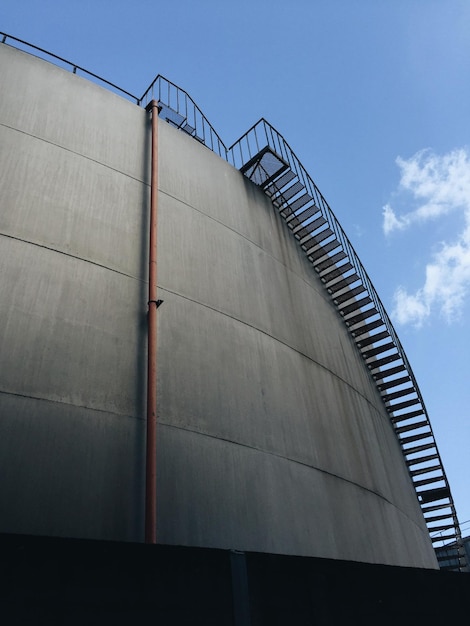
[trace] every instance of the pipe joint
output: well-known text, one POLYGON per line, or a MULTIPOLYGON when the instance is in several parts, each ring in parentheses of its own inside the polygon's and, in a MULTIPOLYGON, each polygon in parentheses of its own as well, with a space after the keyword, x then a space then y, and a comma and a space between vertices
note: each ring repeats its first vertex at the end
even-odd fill
POLYGON ((146 111, 148 112, 153 111, 154 108, 157 108, 158 112, 158 114, 160 113, 163 107, 162 106, 159 102, 159 101, 153 99, 153 100, 150 101, 145 108, 146 111))

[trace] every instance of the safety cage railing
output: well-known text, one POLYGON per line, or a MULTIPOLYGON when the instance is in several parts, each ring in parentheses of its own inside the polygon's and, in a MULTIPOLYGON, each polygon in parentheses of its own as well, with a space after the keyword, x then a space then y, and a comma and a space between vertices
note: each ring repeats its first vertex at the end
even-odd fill
POLYGON ((91 72, 52 53, 7 34, 0 33, 1 42, 51 62, 75 73, 79 73, 144 107, 153 99, 158 100, 162 119, 195 139, 232 164, 264 191, 280 214, 320 278, 350 333, 376 384, 398 438, 440 565, 443 569, 464 570, 466 566, 461 534, 453 499, 422 396, 407 357, 391 321, 368 275, 329 205, 285 139, 263 118, 250 128, 244 135, 228 148, 188 93, 158 74, 142 96, 138 97, 91 72))
POLYGON ((186 91, 183 90, 161 75, 157 76, 139 100, 140 105, 145 107, 151 100, 157 100, 161 108, 159 116, 175 127, 185 132, 223 158, 227 160, 228 156, 226 146, 202 112, 186 91))

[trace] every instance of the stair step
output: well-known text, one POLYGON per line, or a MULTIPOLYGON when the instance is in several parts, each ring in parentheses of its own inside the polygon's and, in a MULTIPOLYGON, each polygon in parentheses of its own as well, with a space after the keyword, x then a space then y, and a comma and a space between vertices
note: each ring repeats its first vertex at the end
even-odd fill
POLYGON ((397 416, 390 416, 390 418, 393 424, 396 424, 402 421, 405 421, 425 414, 424 410, 425 409, 421 408, 420 409, 413 411, 407 412, 401 415, 397 416))
POLYGON ((369 304, 373 302, 369 295, 366 296, 358 300, 356 300, 350 304, 343 307, 338 307, 340 312, 343 317, 347 316, 355 311, 359 310, 369 304))
POLYGON ((434 547, 436 543, 439 547, 444 548, 442 542, 445 541, 445 550, 447 553, 446 561, 453 561, 458 562, 461 558, 465 563, 465 550, 459 549, 459 543, 461 543, 461 537, 459 532, 458 534, 458 524, 452 523, 449 528, 442 528, 430 526, 427 527, 434 547))
POLYGON ((422 468, 415 470, 410 471, 410 474, 412 477, 432 472, 440 469, 440 464, 432 466, 426 468, 422 468))
POLYGON ((419 398, 418 398, 406 401, 387 407, 387 410, 391 413, 395 412, 393 411, 398 411, 408 407, 413 406, 419 403, 421 403, 420 402, 419 398))
POLYGON ((367 367, 372 371, 373 370, 378 369, 395 361, 401 359, 400 353, 397 353, 384 357, 381 359, 374 360, 369 363, 367 363, 367 367))
MULTIPOLYGON (((297 240, 300 244, 302 246, 307 243, 316 238, 317 234, 316 232, 314 235, 312 233, 316 231, 327 223, 323 216, 321 216, 316 220, 310 224, 306 224, 304 229, 294 235, 297 240), (312 223, 314 223, 316 227, 312 228, 312 223)), ((323 231, 320 232, 323 233, 323 231)))
POLYGON ((387 338, 390 337, 389 332, 387 330, 368 336, 356 341, 356 345, 361 349, 369 345, 375 344, 375 343, 387 338))
POLYGON ((300 222, 300 226, 293 230, 296 239, 301 240, 307 235, 317 230, 326 223, 325 219, 321 214, 320 216, 306 225, 303 226, 303 222, 300 222))
POLYGON ((345 303, 362 294, 367 292, 364 286, 362 284, 352 289, 348 289, 342 293, 338 294, 334 296, 333 302, 338 306, 343 303, 345 303))
POLYGON ((339 277, 344 276, 348 272, 353 269, 354 269, 351 263, 348 261, 342 265, 331 270, 327 272, 320 276, 322 282, 328 285, 332 282, 339 277))
POLYGON ((378 315, 378 311, 373 307, 356 314, 350 317, 344 319, 345 323, 350 327, 355 326, 360 323, 376 315, 378 315))
POLYGON ((315 248, 310 251, 308 255, 309 260, 314 263, 319 261, 321 259, 326 256, 331 252, 342 247, 339 241, 335 239, 323 245, 319 245, 315 248))
MULTIPOLYGON (((426 450, 434 450, 436 449, 436 445, 434 441, 433 441, 429 443, 423 443, 422 445, 418 446, 413 446, 413 448, 409 448, 403 451, 405 455, 405 459, 408 454, 416 454, 419 452, 423 452, 426 450)), ((406 443, 404 439, 403 440, 402 438, 401 443, 406 443)))
POLYGON ((319 245, 324 241, 334 235, 333 231, 328 227, 311 237, 306 243, 300 244, 302 248, 306 253, 308 257, 312 251, 319 245))
POLYGON ((376 384, 380 392, 384 391, 406 383, 411 382, 411 378, 409 376, 405 376, 405 377, 398 378, 393 380, 386 383, 384 383, 376 384))
POLYGON ((289 187, 282 190, 276 198, 276 200, 280 203, 279 206, 283 206, 288 203, 290 199, 297 195, 300 191, 305 189, 304 185, 299 180, 289 187))
POLYGON ((408 425, 400 427, 395 429, 397 434, 400 434, 404 432, 408 432, 412 430, 416 430, 420 428, 427 427, 429 429, 430 425, 427 419, 422 421, 413 423, 413 424, 408 425))
POLYGON ((369 334, 371 330, 374 330, 381 327, 385 325, 383 320, 384 319, 380 318, 354 329, 351 329, 350 331, 352 335, 356 340, 359 338, 369 334))
MULTIPOLYGON (((304 206, 313 201, 312 197, 307 193, 296 199, 287 206, 282 209, 280 213, 284 217, 294 213, 304 206)), ((279 197, 279 203, 275 198, 274 202, 278 208, 282 205, 281 201, 281 197, 279 197)))
MULTIPOLYGON (((300 222, 304 222, 308 219, 317 214, 320 214, 320 209, 314 204, 309 205, 311 206, 306 206, 302 211, 294 213, 300 222)), ((286 223, 289 223, 290 217, 286 217, 286 223)))
MULTIPOLYGON (((417 434, 412 435, 408 437, 402 438, 400 438, 400 444, 403 446, 409 443, 413 443, 422 439, 432 438, 432 434, 430 430, 428 432, 417 434)), ((433 448, 435 446, 435 442, 433 440, 432 444, 433 448)), ((408 450, 404 450, 405 454, 408 454, 408 450)))
POLYGON ((406 462, 408 466, 409 467, 434 460, 439 459, 439 456, 436 452, 435 454, 427 455, 422 457, 418 457, 410 460, 406 459, 406 462))
POLYGON ((293 214, 293 215, 290 216, 289 223, 287 224, 289 228, 291 231, 300 226, 301 226, 301 223, 297 216, 293 214))
POLYGON ((298 176, 290 169, 289 170, 263 188, 265 192, 271 197, 273 195, 278 192, 295 178, 298 176))
POLYGON ((341 290, 348 285, 356 283, 360 279, 356 274, 352 274, 347 277, 339 280, 328 285, 327 288, 331 295, 332 294, 341 290))
POLYGON ((385 380, 384 379, 402 372, 407 370, 404 364, 401 364, 389 369, 374 373, 373 377, 376 382, 385 380))
MULTIPOLYGON (((445 509, 446 508, 451 509, 451 505, 448 503, 441 503, 443 504, 432 505, 434 504, 429 505, 423 504, 421 507, 424 515, 428 512, 445 509)), ((451 515, 450 513, 449 516, 451 515)))
POLYGON ((333 255, 327 257, 319 263, 315 265, 315 269, 319 272, 323 272, 330 267, 338 263, 347 257, 346 253, 342 249, 340 251, 333 255))
POLYGON ((391 340, 386 343, 379 345, 381 346, 367 348, 366 350, 361 351, 363 358, 368 359, 388 351, 396 348, 395 343, 391 340))
POLYGON ((298 211, 297 213, 298 217, 303 221, 304 221, 317 214, 321 212, 320 208, 314 203, 309 206, 302 205, 303 209, 299 212, 298 210, 299 206, 296 210, 298 211))
POLYGON ((412 386, 411 386, 389 394, 383 395, 382 398, 384 402, 388 403, 394 400, 408 395, 415 394, 416 394, 416 389, 412 386))
POLYGON ((415 488, 422 486, 431 484, 441 482, 445 480, 443 475, 435 477, 433 477, 416 481, 412 481, 415 488))
MULTIPOLYGON (((429 528, 430 532, 438 532, 440 531, 453 529, 455 528, 454 524, 449 524, 451 525, 443 525, 429 528)), ((446 536, 446 539, 451 538, 446 536)))

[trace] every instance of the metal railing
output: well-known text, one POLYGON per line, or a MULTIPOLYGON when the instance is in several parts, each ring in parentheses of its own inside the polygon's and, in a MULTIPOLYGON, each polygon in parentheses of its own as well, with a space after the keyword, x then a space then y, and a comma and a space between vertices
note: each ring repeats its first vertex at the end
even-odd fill
POLYGON ((176 127, 184 131, 226 160, 228 160, 226 146, 218 134, 188 93, 161 75, 157 75, 141 97, 135 95, 79 65, 61 57, 42 48, 6 33, 0 32, 0 42, 52 63, 57 66, 70 71, 74 74, 80 74, 132 101, 139 106, 145 107, 151 99, 157 99, 162 108, 159 116, 176 127))
POLYGON ((223 158, 228 161, 227 148, 218 134, 188 93, 161 75, 158 74, 139 100, 139 104, 144 107, 153 99, 157 100, 162 108, 160 116, 172 125, 185 132, 223 158))
POLYGON ((139 98, 109 81, 87 70, 76 64, 35 45, 29 43, 6 33, 0 32, 1 42, 5 44, 51 62, 58 66, 71 71, 75 74, 82 73, 85 77, 93 79, 93 81, 103 85, 108 88, 126 97, 139 104, 139 98))

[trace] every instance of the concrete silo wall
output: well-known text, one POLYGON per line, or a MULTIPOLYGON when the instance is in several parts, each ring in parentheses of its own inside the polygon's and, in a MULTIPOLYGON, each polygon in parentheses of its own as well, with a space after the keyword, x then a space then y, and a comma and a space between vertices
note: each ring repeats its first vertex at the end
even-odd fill
MULTIPOLYGON (((160 122, 159 295, 165 302, 159 310, 158 379, 158 541, 166 543, 317 556, 436 568, 433 550, 396 438, 371 377, 322 286, 264 194, 236 170, 193 139, 160 122)), ((141 109, 88 82, 20 52, 0 46, 0 68, 5 86, 1 104, 0 172, 3 209, 0 217, 1 291, 0 307, 2 436, 0 445, 3 480, 0 496, 8 512, 0 520, 0 531, 131 540, 142 539, 146 291, 145 279, 148 148, 148 115, 141 109)))
POLYGON ((144 183, 145 112, 107 91, 50 64, 2 45, 0 49, 1 96, 0 101, 0 175, 1 187, 0 238, 1 272, 0 323, 0 412, 3 430, 0 439, 1 531, 118 539, 140 539, 142 532, 142 441, 144 436, 141 375, 145 367, 145 302, 143 243, 148 189, 144 183))

